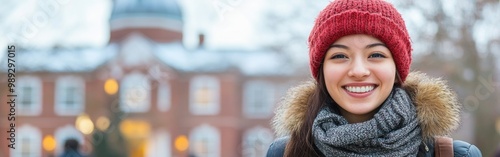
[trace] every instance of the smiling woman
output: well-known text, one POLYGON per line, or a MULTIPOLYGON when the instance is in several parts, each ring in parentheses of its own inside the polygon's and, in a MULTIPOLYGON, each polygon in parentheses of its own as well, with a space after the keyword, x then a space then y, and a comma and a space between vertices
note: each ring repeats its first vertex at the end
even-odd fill
POLYGON ((376 113, 375 109, 379 107, 391 92, 395 81, 396 68, 390 50, 379 40, 371 36, 362 34, 356 34, 343 37, 336 41, 326 53, 323 63, 323 71, 327 90, 330 95, 340 107, 341 114, 351 123, 367 121, 376 113))
POLYGON ((455 95, 442 79, 431 78, 419 72, 410 72, 412 46, 404 21, 398 11, 388 2, 381 0, 337 0, 330 3, 319 15, 309 37, 309 57, 311 72, 314 80, 291 89, 278 108, 272 124, 280 138, 271 145, 267 156, 285 156, 289 157, 316 156, 430 156, 436 155, 481 156, 481 152, 474 146, 466 142, 439 137, 449 135, 459 124, 460 106, 455 95), (447 152, 443 154, 442 150, 454 150, 447 152))

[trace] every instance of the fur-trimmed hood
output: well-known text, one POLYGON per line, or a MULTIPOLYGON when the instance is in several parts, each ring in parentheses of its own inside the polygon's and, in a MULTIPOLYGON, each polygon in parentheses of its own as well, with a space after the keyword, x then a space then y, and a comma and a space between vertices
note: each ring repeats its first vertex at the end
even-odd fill
MULTIPOLYGON (((458 127, 459 123, 460 110, 461 106, 458 102, 455 93, 447 86, 445 81, 439 78, 432 78, 420 72, 411 72, 403 85, 403 88, 410 96, 417 110, 417 116, 419 119, 420 126, 422 129, 422 134, 425 139, 430 139, 435 136, 447 136, 458 127)), ((316 87, 315 85, 315 81, 309 81, 290 89, 278 105, 275 116, 273 119, 273 126, 278 137, 290 135, 291 133, 299 130, 299 128, 305 119, 308 99, 316 87)))

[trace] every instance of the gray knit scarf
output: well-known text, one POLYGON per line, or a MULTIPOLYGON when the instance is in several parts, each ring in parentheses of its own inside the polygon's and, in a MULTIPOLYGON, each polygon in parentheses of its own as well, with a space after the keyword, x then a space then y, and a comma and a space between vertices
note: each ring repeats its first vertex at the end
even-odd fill
POLYGON ((340 156, 416 156, 422 140, 421 135, 421 128, 419 127, 416 110, 409 97, 403 89, 395 88, 372 119, 364 122, 349 124, 345 118, 331 110, 328 106, 321 109, 314 121, 312 130, 316 147, 327 157, 340 156))

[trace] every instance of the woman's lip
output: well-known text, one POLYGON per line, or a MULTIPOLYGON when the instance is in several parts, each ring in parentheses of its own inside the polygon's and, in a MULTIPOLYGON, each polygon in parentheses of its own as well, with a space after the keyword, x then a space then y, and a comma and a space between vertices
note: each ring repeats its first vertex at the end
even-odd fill
MULTIPOLYGON (((344 85, 343 89, 349 96, 356 98, 364 98, 370 96, 375 90, 378 86, 376 85, 374 85, 374 88, 370 91, 362 93, 356 93, 348 91, 345 87, 344 85)), ((374 84, 369 84, 372 85, 374 84)))
POLYGON ((342 85, 343 89, 344 88, 347 86, 356 86, 354 87, 361 86, 376 86, 374 87, 379 86, 377 84, 373 83, 350 83, 342 85))

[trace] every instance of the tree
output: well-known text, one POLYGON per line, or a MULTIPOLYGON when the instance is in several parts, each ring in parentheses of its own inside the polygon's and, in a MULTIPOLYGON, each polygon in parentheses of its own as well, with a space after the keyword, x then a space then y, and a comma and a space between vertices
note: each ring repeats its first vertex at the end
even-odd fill
POLYGON ((307 42, 309 34, 315 22, 315 18, 324 7, 330 2, 326 0, 319 2, 310 3, 312 2, 301 0, 277 0, 273 1, 269 1, 265 10, 262 16, 263 21, 256 25, 261 32, 262 46, 282 54, 290 59, 291 65, 296 65, 298 68, 308 70, 307 61, 308 53, 307 42))
MULTIPOLYGON (((414 58, 413 69, 427 71, 433 75, 445 77, 456 91, 466 113, 472 114, 473 124, 466 125, 474 128, 459 128, 459 130, 467 130, 473 133, 472 143, 476 144, 486 156, 491 156, 498 143, 500 137, 495 128, 495 120, 498 115, 498 96, 497 72, 497 66, 495 62, 500 57, 498 48, 499 44, 500 32, 493 27, 500 25, 498 18, 500 6, 499 1, 491 0, 483 0, 447 1, 422 0, 418 1, 403 1, 396 4, 402 10, 414 44, 414 58)), ((456 135, 455 138, 464 138, 456 135)))
POLYGON ((95 130, 92 135, 93 153, 94 157, 124 157, 128 155, 127 142, 120 131, 119 126, 122 120, 127 114, 123 112, 119 109, 119 100, 117 96, 112 96, 114 97, 108 99, 109 104, 107 105, 109 108, 110 123, 109 127, 105 130, 95 130))

